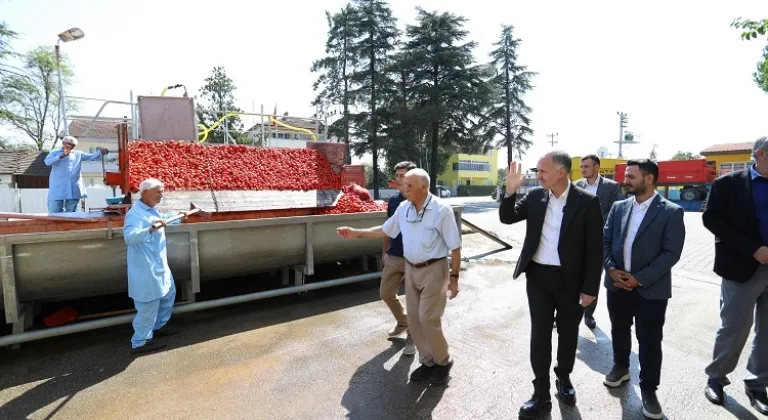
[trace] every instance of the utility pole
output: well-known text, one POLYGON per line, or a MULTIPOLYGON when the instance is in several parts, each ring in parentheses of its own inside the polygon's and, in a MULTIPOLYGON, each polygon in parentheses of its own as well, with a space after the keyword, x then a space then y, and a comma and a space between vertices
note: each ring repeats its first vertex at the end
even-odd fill
POLYGON ((547 137, 551 138, 548 140, 551 144, 551 147, 554 148, 554 144, 558 143, 554 138, 560 134, 558 133, 554 133, 550 134, 547 134, 547 137))
POLYGON ((618 158, 621 159, 623 158, 623 151, 622 147, 624 142, 624 128, 626 128, 628 123, 627 114, 623 112, 617 112, 620 118, 620 132, 618 144, 619 144, 618 154, 618 158))

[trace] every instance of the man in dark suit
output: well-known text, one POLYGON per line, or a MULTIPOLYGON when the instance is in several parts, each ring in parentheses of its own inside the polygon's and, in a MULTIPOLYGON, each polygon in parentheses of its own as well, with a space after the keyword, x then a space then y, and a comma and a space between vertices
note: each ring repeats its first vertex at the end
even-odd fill
POLYGON ((743 171, 730 173, 717 179, 712 185, 703 219, 704 226, 715 235, 715 258, 714 271, 722 277, 720 308, 721 325, 716 336, 712 361, 705 371, 709 379, 704 394, 713 404, 722 405, 724 401, 724 387, 730 383, 726 376, 735 369, 754 322, 756 332, 744 382, 746 393, 753 407, 763 414, 768 415, 768 394, 765 389, 768 384, 768 138, 762 137, 756 141, 753 147, 754 165, 743 171))
MULTIPOLYGON (((597 196, 600 200, 601 209, 604 221, 606 220, 613 203, 619 199, 620 189, 619 184, 612 180, 599 175, 600 165, 600 158, 596 155, 592 154, 586 156, 581 159, 580 166, 581 173, 583 178, 576 181, 575 185, 597 196)), ((596 328, 596 322, 594 318, 594 314, 597 304, 598 298, 585 309, 584 320, 585 324, 591 329, 596 328)))
POLYGON ((533 419, 551 406, 549 370, 552 356, 552 327, 556 311, 558 338, 557 364, 554 369, 556 376, 557 397, 566 404, 575 404, 576 394, 570 379, 574 364, 578 340, 578 331, 584 308, 594 301, 599 291, 602 255, 602 249, 593 245, 601 241, 603 223, 599 199, 572 184, 568 178, 571 168, 571 157, 564 152, 551 152, 539 160, 537 167, 537 176, 541 186, 531 190, 517 203, 516 192, 523 183, 521 169, 514 161, 506 171, 506 197, 501 203, 499 212, 501 223, 509 224, 526 220, 526 237, 514 274, 514 279, 525 271, 531 324, 530 356, 535 378, 533 397, 521 407, 520 416, 533 419))
POLYGON ((612 371, 605 376, 604 385, 617 387, 630 379, 631 326, 636 321, 636 333, 639 345, 640 374, 643 414, 651 419, 663 419, 664 415, 656 395, 661 373, 663 329, 668 301, 671 296, 671 269, 680 260, 685 240, 684 209, 656 193, 659 169, 655 161, 643 160, 628 160, 625 175, 625 185, 632 198, 616 202, 611 209, 604 230, 604 250, 605 286, 607 290, 607 303, 612 326, 611 330, 614 365, 612 371))

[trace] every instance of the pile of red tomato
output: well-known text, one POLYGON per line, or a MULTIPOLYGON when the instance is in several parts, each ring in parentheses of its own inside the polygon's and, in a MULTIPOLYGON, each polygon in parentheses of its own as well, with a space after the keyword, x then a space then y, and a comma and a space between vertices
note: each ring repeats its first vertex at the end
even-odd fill
POLYGON ((263 148, 241 145, 207 145, 178 141, 131 141, 129 145, 130 188, 137 192, 141 181, 147 178, 156 178, 164 182, 166 191, 181 190, 216 190, 294 190, 299 191, 340 189, 340 175, 335 172, 327 158, 320 151, 309 149, 263 148))
POLYGON ((364 201, 361 197, 359 189, 356 185, 343 186, 342 195, 339 199, 335 207, 320 209, 316 214, 341 214, 348 213, 371 212, 387 211, 388 206, 386 202, 364 201))

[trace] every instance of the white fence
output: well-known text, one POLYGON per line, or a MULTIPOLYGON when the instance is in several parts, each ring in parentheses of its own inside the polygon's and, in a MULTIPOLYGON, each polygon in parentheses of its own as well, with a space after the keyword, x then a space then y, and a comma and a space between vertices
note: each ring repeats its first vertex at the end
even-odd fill
MULTIPOLYGON (((0 212, 41 213, 48 213, 47 201, 48 189, 23 189, 4 187, 0 187, 0 212)), ((88 197, 85 200, 85 211, 89 211, 92 208, 102 208, 107 205, 106 198, 121 194, 119 189, 114 194, 111 188, 103 187, 86 187, 88 197)), ((82 202, 78 207, 77 211, 83 211, 82 202)))

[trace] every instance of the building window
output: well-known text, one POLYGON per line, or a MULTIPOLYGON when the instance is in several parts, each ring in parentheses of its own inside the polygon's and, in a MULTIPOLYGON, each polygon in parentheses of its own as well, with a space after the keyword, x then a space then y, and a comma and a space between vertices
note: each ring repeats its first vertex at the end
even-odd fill
POLYGON ((479 171, 490 172, 491 166, 489 162, 473 161, 465 161, 463 160, 453 164, 453 171, 479 171))
POLYGON ((732 172, 736 172, 744 170, 747 168, 748 164, 747 162, 730 162, 726 163, 720 163, 720 171, 719 175, 724 175, 732 172))

